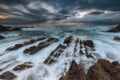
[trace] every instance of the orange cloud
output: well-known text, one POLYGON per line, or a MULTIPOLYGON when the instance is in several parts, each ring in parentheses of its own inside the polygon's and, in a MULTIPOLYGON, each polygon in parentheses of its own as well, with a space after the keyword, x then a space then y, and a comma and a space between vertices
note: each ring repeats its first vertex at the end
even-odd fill
POLYGON ((0 15, 0 19, 5 19, 10 17, 5 15, 0 15))

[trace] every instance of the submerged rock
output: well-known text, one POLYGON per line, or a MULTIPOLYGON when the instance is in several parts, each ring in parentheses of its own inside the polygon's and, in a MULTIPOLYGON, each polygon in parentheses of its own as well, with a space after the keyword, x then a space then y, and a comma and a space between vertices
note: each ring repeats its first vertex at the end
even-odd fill
POLYGON ((83 68, 80 66, 74 61, 72 61, 70 68, 66 74, 66 75, 61 77, 59 80, 87 80, 87 78, 83 68))
POLYGON ((18 28, 12 28, 14 27, 0 25, 0 30, 1 32, 8 31, 20 31, 22 29, 18 28))
POLYGON ((0 26, 0 31, 9 31, 9 27, 8 27, 1 25, 0 26))
POLYGON ((89 79, 87 80, 120 80, 120 63, 119 66, 117 62, 117 66, 115 62, 115 64, 111 63, 108 61, 104 59, 99 59, 101 60, 97 60, 99 61, 89 68, 91 69, 88 70, 88 74, 87 74, 89 79))
POLYGON ((114 36, 114 40, 120 41, 120 37, 116 36, 115 38, 114 36))
POLYGON ((0 35, 0 39, 4 39, 6 38, 0 35))
POLYGON ((0 79, 5 80, 12 80, 17 77, 16 75, 9 71, 5 72, 4 73, 0 75, 0 79))
POLYGON ((108 32, 120 32, 120 23, 119 25, 107 31, 108 32))

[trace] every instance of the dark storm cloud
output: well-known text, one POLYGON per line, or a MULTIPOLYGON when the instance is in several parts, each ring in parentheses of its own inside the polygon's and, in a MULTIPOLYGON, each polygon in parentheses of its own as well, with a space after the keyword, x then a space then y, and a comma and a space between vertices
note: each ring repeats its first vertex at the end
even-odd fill
MULTIPOLYGON (((92 17, 88 17, 91 18, 92 18, 93 21, 93 14, 95 17, 100 15, 104 15, 104 11, 108 11, 119 12, 120 10, 120 0, 0 0, 0 15, 6 15, 10 16, 6 19, 0 19, 0 23, 25 23, 38 22, 50 20, 63 20, 68 18, 72 16, 75 16, 78 12, 86 10, 93 10, 91 9, 95 10, 93 11, 86 15, 92 16, 92 17)), ((112 14, 107 16, 111 16, 113 15, 113 18, 116 13, 112 14)), ((87 22, 87 19, 83 19, 83 21, 87 22)), ((100 16, 103 17, 105 16, 100 16)), ((100 21, 102 20, 97 20, 100 21)))
POLYGON ((19 5, 17 4, 26 5, 27 4, 31 1, 33 0, 0 0, 0 4, 11 5, 19 5))
POLYGON ((101 11, 94 11, 88 14, 91 15, 100 15, 105 13, 101 11))

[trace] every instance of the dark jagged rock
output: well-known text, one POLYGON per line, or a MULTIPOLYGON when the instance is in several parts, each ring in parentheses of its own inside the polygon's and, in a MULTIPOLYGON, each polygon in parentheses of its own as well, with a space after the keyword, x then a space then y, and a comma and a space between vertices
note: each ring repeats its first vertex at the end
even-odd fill
POLYGON ((35 40, 33 38, 32 40, 26 41, 22 44, 26 45, 31 44, 35 42, 35 40))
POLYGON ((120 23, 119 25, 107 31, 108 32, 120 32, 120 23))
POLYGON ((78 40, 77 38, 75 42, 74 52, 75 54, 77 50, 77 46, 79 42, 79 38, 78 40))
POLYGON ((31 54, 31 55, 44 48, 45 47, 46 47, 54 42, 57 42, 59 40, 55 38, 49 38, 47 41, 41 42, 37 45, 39 46, 32 46, 24 50, 24 53, 27 54, 31 54))
POLYGON ((91 50, 92 52, 95 51, 94 46, 94 44, 92 40, 80 40, 80 49, 79 53, 80 55, 84 55, 88 58, 94 58, 93 54, 92 56, 91 54, 91 50), (84 49, 83 50, 83 48, 84 48, 84 49))
POLYGON ((16 44, 15 46, 8 48, 5 50, 8 51, 17 50, 17 49, 22 47, 24 45, 20 44, 16 44))
POLYGON ((90 54, 85 55, 88 57, 86 58, 95 58, 90 54))
POLYGON ((88 70, 88 74, 87 74, 89 79, 87 80, 120 80, 120 63, 118 66, 118 62, 116 66, 116 62, 114 65, 114 63, 110 63, 110 62, 104 59, 100 59, 99 61, 98 59, 98 62, 89 68, 91 69, 88 70))
POLYGON ((12 28, 14 27, 0 25, 0 30, 1 32, 8 31, 20 31, 22 29, 18 28, 12 28))
POLYGON ((46 58, 48 59, 45 59, 44 63, 47 64, 51 64, 55 62, 57 61, 53 59, 54 57, 57 58, 60 56, 63 51, 63 49, 65 49, 67 47, 61 44, 59 45, 58 45, 56 49, 51 52, 51 54, 46 58))
POLYGON ((94 44, 92 40, 86 40, 85 42, 84 40, 84 45, 94 48, 94 44))
POLYGON ((70 68, 66 74, 66 75, 61 77, 59 80, 87 80, 87 78, 83 68, 80 66, 74 61, 72 61, 70 68))
POLYGON ((4 39, 6 38, 0 35, 0 39, 4 39))
POLYGON ((92 66, 90 67, 86 75, 86 73, 85 73, 83 68, 74 61, 72 61, 70 68, 64 77, 64 75, 58 80, 120 80, 120 66, 119 62, 115 61, 111 63, 108 61, 104 59, 99 59, 97 63, 96 63, 92 66))
POLYGON ((33 63, 31 62, 26 62, 22 64, 17 66, 12 70, 16 71, 23 70, 30 68, 34 67, 33 66, 33 63))
POLYGON ((12 31, 20 31, 22 29, 18 28, 13 28, 12 31))
MULTIPOLYGON (((34 39, 27 41, 23 42, 25 43, 17 44, 15 45, 6 49, 6 51, 9 51, 16 50, 22 47, 36 42, 37 41, 45 39, 46 38, 36 38, 38 39, 34 39)), ((24 52, 26 53, 33 49, 34 47, 35 49, 35 46, 31 46, 33 47, 30 47, 30 49, 26 49, 24 52)))
POLYGON ((16 75, 9 71, 5 72, 4 73, 0 75, 0 79, 5 80, 12 80, 17 77, 16 75))
POLYGON ((26 49, 25 48, 24 53, 28 53, 32 51, 32 50, 36 50, 37 47, 36 46, 32 46, 28 49, 26 49))
POLYGON ((112 62, 113 65, 119 65, 119 62, 117 61, 112 62))
POLYGON ((73 36, 71 36, 67 37, 64 41, 64 43, 68 45, 72 42, 73 38, 73 36))
POLYGON ((10 30, 9 27, 6 27, 2 25, 0 25, 0 31, 9 31, 10 30))
POLYGON ((84 53, 81 49, 79 53, 81 54, 79 55, 84 55, 84 53))
POLYGON ((120 37, 116 36, 115 38, 114 36, 114 40, 120 41, 120 37))
POLYGON ((83 51, 81 50, 83 47, 83 42, 84 41, 80 40, 80 51, 83 51))

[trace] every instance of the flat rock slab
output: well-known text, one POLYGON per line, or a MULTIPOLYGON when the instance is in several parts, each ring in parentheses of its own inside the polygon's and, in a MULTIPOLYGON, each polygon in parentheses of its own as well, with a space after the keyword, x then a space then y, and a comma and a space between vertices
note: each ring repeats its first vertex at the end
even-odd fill
POLYGON ((16 71, 23 70, 30 68, 34 67, 33 66, 33 63, 31 62, 26 62, 22 64, 17 66, 12 70, 16 71))
POLYGON ((6 72, 4 72, 1 76, 0 74, 0 79, 5 80, 12 80, 17 77, 16 75, 9 71, 6 72))

